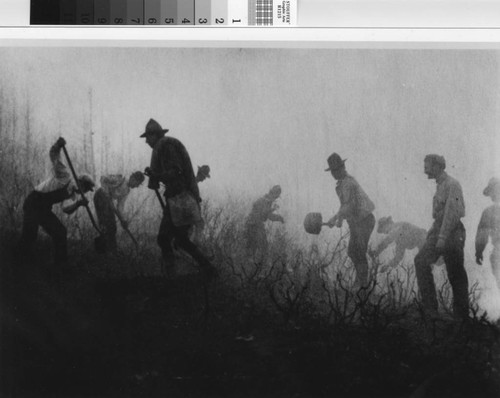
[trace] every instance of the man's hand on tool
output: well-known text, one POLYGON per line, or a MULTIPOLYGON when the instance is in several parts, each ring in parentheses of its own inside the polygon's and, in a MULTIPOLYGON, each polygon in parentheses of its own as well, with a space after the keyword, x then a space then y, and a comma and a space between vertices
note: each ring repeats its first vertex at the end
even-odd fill
POLYGON ((62 137, 60 137, 56 142, 57 146, 60 148, 64 147, 66 144, 66 140, 62 137))
POLYGON ((86 206, 90 203, 89 202, 86 198, 82 198, 77 201, 79 207, 80 206, 86 206))

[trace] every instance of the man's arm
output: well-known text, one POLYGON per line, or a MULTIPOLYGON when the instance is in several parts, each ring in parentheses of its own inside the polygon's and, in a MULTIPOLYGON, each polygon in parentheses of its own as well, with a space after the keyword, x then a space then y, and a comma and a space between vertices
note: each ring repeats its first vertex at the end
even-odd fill
POLYGON ((88 200, 83 198, 82 198, 78 200, 69 205, 66 206, 62 209, 65 214, 72 214, 81 206, 87 206, 88 204, 88 200))
POLYGON ((284 223, 284 220, 282 216, 278 214, 272 213, 268 215, 268 218, 270 221, 274 221, 284 223))
POLYGON ((377 247, 374 253, 376 256, 380 255, 386 248, 394 242, 394 237, 389 234, 387 235, 377 247))
POLYGON ((66 166, 61 159, 61 151, 62 147, 66 145, 66 140, 61 136, 51 148, 49 152, 50 159, 53 167, 54 175, 58 180, 66 180, 71 178, 70 174, 66 166))
POLYGON ((487 244, 489 239, 490 231, 489 218, 487 212, 487 208, 482 214, 477 230, 475 240, 475 251, 476 263, 481 266, 483 259, 483 252, 487 244))
POLYGON ((343 220, 347 218, 354 210, 355 192, 355 187, 351 181, 344 181, 341 187, 341 194, 339 198, 341 201, 341 205, 338 211, 327 223, 330 227, 336 226, 341 228, 343 220))

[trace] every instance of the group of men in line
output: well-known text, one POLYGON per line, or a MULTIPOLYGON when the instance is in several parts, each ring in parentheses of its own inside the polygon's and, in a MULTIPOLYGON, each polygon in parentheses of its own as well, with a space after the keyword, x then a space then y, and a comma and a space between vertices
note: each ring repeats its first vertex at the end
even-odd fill
MULTIPOLYGON (((171 273, 175 265, 174 246, 183 250, 196 260, 205 276, 210 278, 216 275, 216 269, 198 247, 190 239, 191 223, 184 223, 177 217, 172 217, 171 205, 180 194, 188 195, 195 204, 194 211, 198 213, 196 226, 202 227, 199 204, 201 200, 197 184, 210 176, 210 168, 206 165, 198 168, 198 172, 195 176, 189 155, 183 144, 175 138, 164 136, 169 131, 151 118, 146 126, 145 131, 140 135, 152 149, 151 164, 146 170, 149 178, 148 187, 159 194, 160 182, 164 187, 162 205, 164 209, 157 240, 162 252, 163 265, 166 273, 171 273)), ((88 174, 81 174, 72 179, 70 171, 61 158, 61 152, 67 143, 61 136, 50 149, 51 175, 34 189, 26 198, 23 207, 23 228, 18 248, 20 252, 26 254, 31 252, 41 226, 54 242, 54 268, 60 271, 67 265, 67 232, 65 227, 52 210, 52 206, 69 199, 73 200, 72 204, 63 207, 63 213, 72 214, 81 206, 89 206, 84 194, 94 190, 96 184, 88 174)), ((101 233, 107 250, 116 251, 116 217, 124 229, 128 229, 128 221, 124 213, 124 204, 131 190, 140 186, 145 179, 144 173, 138 171, 131 174, 129 178, 119 175, 109 175, 101 177, 101 185, 94 194, 94 203, 101 233)))
MULTIPOLYGON (((445 172, 446 164, 443 156, 432 154, 424 158, 424 173, 437 184, 433 202, 433 223, 429 232, 405 222, 394 222, 391 217, 380 218, 377 232, 388 235, 372 254, 378 255, 390 245, 395 242, 395 256, 381 271, 397 266, 402 260, 406 250, 419 249, 414 261, 418 286, 425 312, 431 316, 437 316, 438 304, 431 266, 438 261, 444 261, 453 293, 453 312, 460 319, 468 318, 468 280, 464 265, 465 229, 461 221, 465 214, 465 205, 460 183, 445 172)), ((193 224, 203 227, 199 206, 201 200, 198 183, 209 177, 209 166, 199 167, 196 177, 187 150, 179 140, 166 135, 169 129, 163 129, 159 123, 150 118, 141 136, 152 149, 151 161, 146 173, 149 177, 148 188, 156 191, 164 209, 157 240, 166 270, 172 270, 175 264, 174 246, 182 249, 197 261, 203 273, 208 277, 216 276, 216 270, 210 261, 189 237, 193 224), (186 201, 186 195, 195 205, 180 206, 182 213, 190 213, 185 222, 176 212, 179 197, 186 201), (164 202, 159 195, 160 182, 164 187, 164 202)), ((88 203, 83 194, 94 190, 95 184, 90 176, 81 173, 74 181, 61 158, 61 150, 66 144, 65 138, 59 138, 50 150, 52 174, 28 195, 23 205, 24 215, 20 249, 30 251, 36 239, 38 228, 42 227, 54 240, 55 267, 64 267, 67 260, 67 247, 66 228, 52 211, 52 206, 72 198, 74 203, 62 208, 69 215, 88 203)), ((375 205, 353 176, 347 173, 345 162, 336 152, 327 158, 329 172, 337 182, 336 191, 340 201, 340 209, 326 224, 331 227, 341 227, 346 220, 350 233, 347 253, 355 268, 357 287, 368 286, 368 244, 376 223, 374 215, 375 205)), ((121 175, 109 175, 101 178, 101 187, 95 192, 94 203, 100 227, 110 250, 116 250, 116 216, 125 230, 128 223, 123 211, 125 201, 131 190, 141 185, 145 179, 144 173, 137 171, 126 178, 121 175)), ((494 247, 490 259, 492 268, 500 288, 500 179, 492 178, 482 193, 492 199, 493 204, 483 211, 476 235, 476 263, 482 264, 484 250, 490 238, 494 247)), ((269 249, 264 225, 267 220, 284 223, 283 217, 275 212, 278 207, 275 202, 281 196, 281 187, 277 185, 254 203, 245 223, 245 239, 248 254, 253 255, 258 251, 265 256, 269 249)))
MULTIPOLYGON (((388 235, 375 250, 374 255, 379 254, 391 244, 395 243, 395 257, 381 272, 400 263, 406 250, 419 249, 414 261, 418 286, 425 312, 430 318, 438 317, 438 300, 431 266, 440 260, 444 261, 453 296, 453 314, 458 319, 467 319, 469 311, 468 288, 468 279, 464 264, 464 246, 466 234, 464 226, 461 220, 465 215, 465 205, 461 185, 457 180, 446 173, 446 163, 443 156, 431 154, 424 158, 424 172, 429 178, 436 180, 436 192, 433 198, 433 222, 429 232, 405 222, 393 222, 391 217, 384 217, 379 220, 378 232, 388 235)), ((375 206, 356 180, 347 173, 344 160, 334 152, 327 160, 329 167, 325 170, 330 172, 337 182, 336 190, 341 205, 338 212, 326 223, 331 227, 340 227, 345 219, 349 227, 350 237, 348 248, 348 255, 355 267, 357 285, 363 287, 368 285, 368 242, 375 225, 373 213, 375 206)), ((492 270, 500 289, 500 179, 492 178, 483 192, 484 196, 489 196, 494 203, 484 211, 478 226, 475 243, 477 264, 482 265, 484 250, 490 238, 494 248, 490 257, 492 270)))

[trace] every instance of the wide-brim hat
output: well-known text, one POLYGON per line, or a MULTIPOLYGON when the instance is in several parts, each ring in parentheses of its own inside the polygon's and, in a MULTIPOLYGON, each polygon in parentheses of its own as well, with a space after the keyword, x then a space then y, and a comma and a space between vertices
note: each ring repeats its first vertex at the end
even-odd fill
POLYGON ((488 196, 489 196, 494 192, 500 192, 500 179, 496 177, 494 177, 490 179, 487 186, 486 187, 483 191, 483 195, 488 196))
POLYGON ((344 165, 347 159, 342 159, 337 153, 333 153, 328 157, 327 162, 329 167, 324 171, 328 171, 341 169, 344 165))
POLYGON ((153 119, 150 119, 146 125, 145 130, 140 136, 142 138, 148 136, 146 135, 155 134, 164 134, 168 132, 170 130, 166 129, 163 129, 160 124, 153 119))

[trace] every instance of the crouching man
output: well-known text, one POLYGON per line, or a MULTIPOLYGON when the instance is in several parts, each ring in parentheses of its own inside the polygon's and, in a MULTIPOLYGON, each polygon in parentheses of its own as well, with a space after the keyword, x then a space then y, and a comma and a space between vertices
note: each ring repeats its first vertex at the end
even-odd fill
MULTIPOLYGON (((18 249, 24 253, 31 253, 38 234, 38 228, 42 227, 47 234, 52 238, 54 246, 54 261, 56 268, 63 266, 67 263, 67 232, 65 227, 52 210, 52 206, 68 199, 74 200, 74 202, 62 208, 66 214, 72 214, 81 206, 86 206, 89 202, 84 199, 75 200, 76 194, 80 192, 72 179, 66 165, 61 161, 61 150, 67 142, 61 136, 50 149, 50 159, 52 164, 51 175, 34 189, 25 199, 23 207, 23 225, 22 234, 18 249)), ((84 193, 92 191, 95 184, 88 175, 79 175, 78 183, 84 193)))

